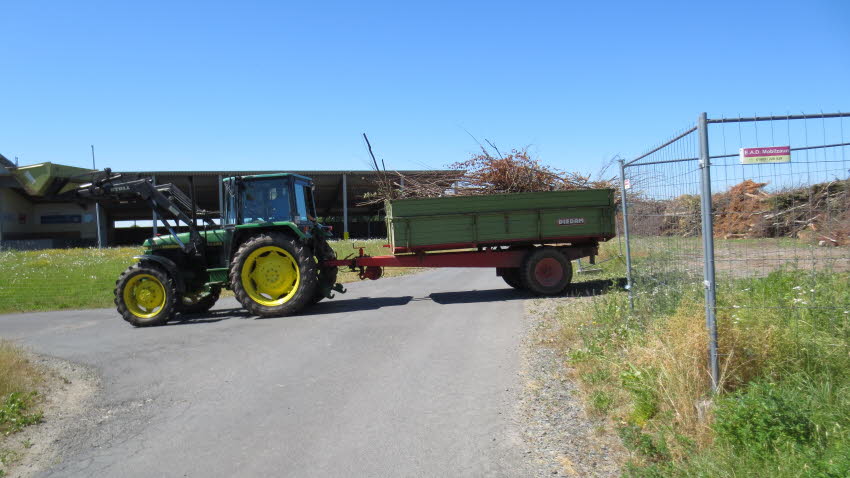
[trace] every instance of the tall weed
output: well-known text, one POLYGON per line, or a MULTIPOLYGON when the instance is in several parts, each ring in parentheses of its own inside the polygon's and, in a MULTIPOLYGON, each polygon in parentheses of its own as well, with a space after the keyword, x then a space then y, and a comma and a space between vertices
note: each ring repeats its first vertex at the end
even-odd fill
POLYGON ((635 450, 635 458, 625 471, 628 476, 747 476, 746 469, 759 476, 846 476, 850 466, 850 340, 848 313, 838 306, 850 303, 850 274, 789 270, 775 271, 765 277, 731 280, 718 294, 719 344, 722 394, 712 397, 707 362, 707 339, 700 282, 657 276, 651 281, 637 282, 655 285, 635 291, 635 309, 629 310, 626 294, 614 292, 596 298, 588 305, 561 310, 562 341, 588 397, 611 397, 604 408, 614 420, 627 447, 635 450), (593 374, 600 367, 611 373, 593 374))

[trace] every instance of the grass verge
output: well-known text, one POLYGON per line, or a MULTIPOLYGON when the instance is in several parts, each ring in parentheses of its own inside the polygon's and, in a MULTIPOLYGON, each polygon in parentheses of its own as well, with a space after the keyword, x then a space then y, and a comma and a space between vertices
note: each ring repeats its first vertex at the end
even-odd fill
MULTIPOLYGON (((609 418, 632 457, 623 472, 626 477, 850 476, 850 311, 839 308, 839 304, 850 304, 850 273, 783 269, 758 277, 726 280, 718 298, 722 393, 711 397, 707 358, 707 341, 701 288, 692 282, 680 282, 678 286, 636 290, 635 310, 630 310, 626 292, 612 291, 559 310, 560 329, 558 342, 582 388, 589 411, 609 418), (798 308, 802 304, 822 304, 818 307, 798 308)), ((612 261, 603 273, 616 276, 617 263, 612 261)))
POLYGON ((25 354, 21 349, 9 342, 0 340, 0 477, 5 474, 4 469, 18 458, 18 453, 13 449, 2 446, 4 437, 8 437, 26 427, 40 422, 42 418, 41 413, 33 410, 37 404, 38 398, 35 390, 43 380, 43 373, 39 368, 30 363, 25 354))
MULTIPOLYGON (((130 265, 136 261, 132 257, 143 252, 139 247, 98 249, 88 248, 43 250, 35 251, 0 251, 0 308, 0 313, 25 312, 71 309, 106 308, 113 307, 113 291, 116 279, 130 265)), ((364 247, 364 253, 370 255, 388 255, 391 249, 384 248, 385 240, 374 239, 363 241, 332 241, 331 246, 340 258, 360 253, 354 246, 364 247)), ((387 268, 384 277, 390 277, 417 272, 417 268, 387 268)), ((343 282, 360 281, 357 274, 341 267, 338 281, 343 282)))
POLYGON ((133 256, 141 252, 140 248, 110 248, 104 249, 79 248, 30 251, 0 251, 0 277, 4 277, 0 289, 0 313, 72 309, 112 307, 114 285, 119 274, 134 262, 133 256))

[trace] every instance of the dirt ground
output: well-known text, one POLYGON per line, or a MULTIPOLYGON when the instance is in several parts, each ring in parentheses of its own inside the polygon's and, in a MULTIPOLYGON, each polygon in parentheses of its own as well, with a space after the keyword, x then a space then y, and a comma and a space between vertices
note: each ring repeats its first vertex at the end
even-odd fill
POLYGON ((10 453, 13 457, 12 463, 4 470, 8 478, 26 478, 34 476, 60 460, 54 443, 63 431, 74 428, 73 424, 83 413, 99 387, 99 381, 95 372, 86 367, 56 358, 32 354, 30 360, 45 370, 45 381, 37 392, 44 398, 37 408, 44 414, 42 423, 28 427, 17 433, 0 439, 0 449, 10 453))
POLYGON ((592 416, 587 413, 578 387, 565 363, 565 359, 552 344, 558 325, 555 315, 559 306, 567 305, 571 302, 591 300, 590 296, 528 299, 525 303, 525 324, 527 328, 522 349, 522 378, 525 384, 520 397, 519 412, 522 422, 521 426, 529 460, 537 470, 534 476, 586 477, 620 477, 620 464, 625 460, 626 452, 606 419, 592 416))
MULTIPOLYGON (((718 280, 723 280, 767 276, 770 272, 783 268, 790 268, 808 271, 820 271, 845 272, 850 271, 850 246, 815 245, 792 239, 715 239, 715 268, 718 280)), ((645 274, 674 273, 700 281, 703 274, 703 260, 701 238, 651 237, 637 237, 632 240, 633 260, 633 273, 640 275, 645 274)))

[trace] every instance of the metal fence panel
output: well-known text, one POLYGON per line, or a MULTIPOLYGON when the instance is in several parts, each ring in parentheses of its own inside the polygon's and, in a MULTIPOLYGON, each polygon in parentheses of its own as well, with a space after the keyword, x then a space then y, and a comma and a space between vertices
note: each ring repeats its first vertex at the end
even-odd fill
MULTIPOLYGON (((621 178, 624 188, 624 224, 629 226, 627 261, 632 264, 630 283, 635 300, 653 299, 660 294, 672 294, 701 280, 705 289, 706 320, 710 338, 745 314, 760 313, 777 319, 777 325, 795 331, 804 327, 821 330, 850 344, 850 297, 836 293, 831 281, 847 281, 850 264, 850 148, 846 132, 848 113, 708 119, 703 114, 698 124, 623 166, 621 178), (788 148, 791 161, 747 164, 741 160, 742 148, 788 148)), ((710 346, 711 368, 716 387, 718 377, 716 348, 710 346)))

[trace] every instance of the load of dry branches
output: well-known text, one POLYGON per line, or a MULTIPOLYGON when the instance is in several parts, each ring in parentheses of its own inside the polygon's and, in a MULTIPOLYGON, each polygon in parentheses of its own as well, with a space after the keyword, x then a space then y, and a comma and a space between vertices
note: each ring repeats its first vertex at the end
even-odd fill
MULTIPOLYGON (((450 171, 435 171, 409 175, 383 169, 372 154, 373 168, 380 173, 375 192, 364 197, 364 204, 374 204, 390 199, 482 195, 598 188, 615 188, 615 178, 593 180, 591 175, 574 172, 565 172, 547 165, 529 155, 527 148, 514 149, 504 155, 490 142, 491 151, 482 145, 480 153, 467 160, 449 165, 450 171)), ((607 166, 596 176, 602 178, 607 170, 607 166)))

